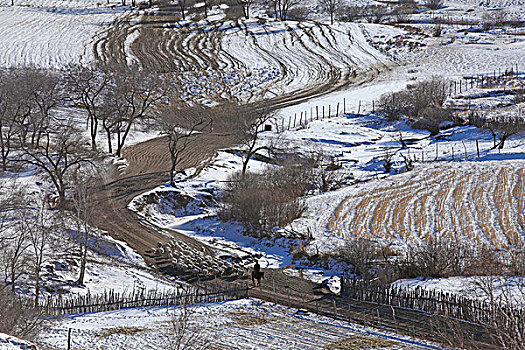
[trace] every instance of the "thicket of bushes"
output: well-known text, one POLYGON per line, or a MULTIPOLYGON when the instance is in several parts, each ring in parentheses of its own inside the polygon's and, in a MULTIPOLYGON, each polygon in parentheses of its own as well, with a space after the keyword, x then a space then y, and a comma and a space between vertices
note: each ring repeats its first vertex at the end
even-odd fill
POLYGON ((349 266, 349 272, 367 279, 376 279, 384 283, 390 283, 398 279, 421 277, 478 276, 508 275, 512 276, 525 275, 525 248, 514 248, 510 250, 503 251, 487 245, 472 245, 460 238, 445 236, 430 237, 425 241, 409 245, 403 253, 392 250, 390 246, 381 244, 364 238, 350 239, 335 255, 338 260, 349 266))
POLYGON ((381 96, 378 102, 379 108, 389 120, 398 120, 403 117, 411 118, 413 127, 428 130, 433 134, 437 134, 441 123, 451 119, 452 115, 450 110, 444 108, 444 103, 450 95, 450 83, 445 79, 438 77, 434 77, 429 80, 410 85, 404 90, 397 92, 388 93, 381 96))
POLYGON ((268 166, 264 171, 257 173, 247 171, 244 175, 240 172, 233 174, 228 180, 228 184, 224 192, 223 201, 224 205, 221 214, 222 219, 232 219, 242 222, 252 231, 262 233, 267 232, 276 227, 283 227, 301 216, 306 209, 302 197, 315 192, 324 192, 338 186, 340 179, 336 171, 338 167, 333 161, 325 165, 320 158, 302 158, 294 155, 288 156, 286 160, 277 165, 268 166))

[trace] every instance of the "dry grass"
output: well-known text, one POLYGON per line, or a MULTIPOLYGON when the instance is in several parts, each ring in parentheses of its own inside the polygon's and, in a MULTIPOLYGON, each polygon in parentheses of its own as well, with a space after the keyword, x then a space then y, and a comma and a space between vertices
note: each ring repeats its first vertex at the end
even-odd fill
POLYGON ((145 328, 129 327, 118 327, 116 328, 110 328, 103 330, 103 331, 99 336, 99 338, 105 338, 114 335, 134 335, 142 332, 145 331, 145 328))
POLYGON ((238 325, 245 327, 248 326, 258 326, 263 325, 269 323, 268 319, 261 316, 239 311, 240 312, 231 312, 227 314, 232 317, 233 321, 238 325))
POLYGON ((352 336, 347 338, 333 343, 325 346, 324 349, 331 350, 339 350, 362 349, 370 349, 387 348, 397 344, 396 342, 389 340, 381 339, 377 339, 361 336, 352 336))
POLYGON ((424 172, 415 175, 407 181, 390 185, 392 179, 388 180, 389 186, 377 187, 358 192, 344 199, 337 207, 329 223, 329 227, 339 236, 383 237, 389 240, 408 240, 415 237, 425 239, 438 233, 444 235, 470 239, 474 242, 488 241, 495 247, 500 248, 523 244, 525 235, 525 170, 519 167, 471 164, 459 169, 454 166, 445 166, 438 168, 429 168, 424 172))

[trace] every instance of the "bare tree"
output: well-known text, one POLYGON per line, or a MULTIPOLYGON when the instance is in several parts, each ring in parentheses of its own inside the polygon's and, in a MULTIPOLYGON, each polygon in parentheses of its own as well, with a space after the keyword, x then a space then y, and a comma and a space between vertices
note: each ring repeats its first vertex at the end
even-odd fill
POLYGON ((181 12, 183 20, 187 19, 186 18, 185 16, 186 8, 186 0, 177 0, 177 3, 181 12))
POLYGON ((322 8, 330 15, 331 23, 333 26, 334 22, 334 18, 337 11, 340 7, 342 5, 342 1, 340 0, 319 0, 319 2, 322 8))
POLYGON ((473 112, 469 114, 469 124, 484 129, 489 130, 493 137, 493 149, 503 149, 505 142, 512 136, 524 133, 525 131, 525 124, 522 119, 516 117, 496 118, 489 119, 478 113, 473 112))
POLYGON ((41 142, 33 147, 27 146, 22 146, 23 156, 20 161, 34 166, 44 172, 53 184, 58 194, 58 204, 63 205, 66 197, 67 181, 67 176, 77 166, 91 162, 95 154, 85 148, 80 132, 73 127, 71 123, 54 125, 52 131, 48 129, 42 136, 41 142))
POLYGON ((96 139, 98 132, 99 121, 104 119, 105 115, 104 96, 111 81, 111 75, 98 67, 75 66, 70 68, 69 73, 69 85, 74 95, 74 100, 82 106, 87 111, 87 120, 90 127, 91 146, 93 151, 97 149, 96 139))
POLYGON ((60 103, 62 98, 59 86, 59 77, 55 74, 46 71, 35 69, 29 69, 22 73, 26 84, 28 84, 32 98, 31 101, 33 105, 32 112, 29 119, 31 132, 31 145, 38 143, 43 132, 50 127, 51 121, 50 111, 60 103))
POLYGON ((488 335, 497 346, 497 348, 513 350, 525 350, 525 328, 523 327, 524 317, 523 313, 525 292, 525 284, 523 279, 513 279, 506 277, 494 278, 492 275, 487 277, 477 277, 472 284, 472 288, 480 298, 487 302, 490 308, 492 315, 488 324, 485 324, 488 330, 488 335))
POLYGON ((168 91, 168 86, 164 84, 162 80, 158 78, 158 74, 141 70, 137 67, 126 68, 119 68, 115 73, 114 85, 112 88, 112 92, 108 94, 108 108, 105 112, 109 111, 111 118, 112 131, 117 135, 116 155, 120 157, 122 149, 125 145, 126 139, 132 127, 149 116, 156 102, 162 99, 168 91))
POLYGON ((39 300, 42 284, 42 270, 44 266, 49 260, 53 253, 52 243, 57 240, 57 227, 50 213, 44 209, 45 202, 41 200, 30 217, 27 218, 24 222, 29 233, 29 238, 31 254, 31 266, 33 270, 33 280, 35 288, 35 296, 34 303, 36 307, 39 305, 39 300))
POLYGON ((202 323, 196 322, 196 309, 190 304, 190 300, 186 300, 182 306, 173 310, 169 322, 165 338, 168 344, 168 349, 173 350, 206 350, 209 346, 209 342, 204 338, 204 334, 202 332, 202 323))
POLYGON ((3 271, 5 286, 11 286, 13 293, 18 279, 25 273, 24 268, 27 262, 27 250, 29 246, 28 237, 28 233, 23 222, 25 210, 27 210, 25 203, 26 194, 21 186, 15 182, 2 183, 3 192, 0 199, 0 253, 0 265, 3 271))
POLYGON ((208 112, 204 107, 183 107, 181 108, 171 107, 164 115, 162 119, 162 134, 166 136, 171 157, 170 180, 171 187, 175 185, 174 178, 179 163, 183 160, 184 152, 188 146, 198 140, 198 135, 211 128, 211 119, 206 120, 202 117, 208 112))
POLYGON ((244 15, 245 18, 248 19, 250 18, 250 12, 252 7, 255 2, 255 0, 236 0, 236 3, 242 8, 244 15))
POLYGON ((93 179, 91 176, 83 174, 78 166, 71 177, 72 189, 71 201, 73 206, 76 229, 74 240, 76 243, 79 251, 80 265, 79 275, 77 281, 77 285, 83 285, 87 263, 88 253, 90 246, 96 244, 94 235, 92 233, 88 221, 94 212, 93 189, 89 186, 93 183, 93 179))
POLYGON ((279 19, 283 21, 287 20, 289 11, 294 7, 300 4, 302 2, 299 0, 269 0, 270 6, 274 7, 273 8, 274 14, 276 19, 279 19))
POLYGON ((261 132, 265 130, 265 125, 276 116, 265 106, 248 109, 240 105, 237 113, 239 129, 238 132, 238 136, 239 142, 242 148, 241 152, 243 155, 243 164, 241 172, 242 178, 246 173, 250 159, 259 151, 272 149, 269 145, 259 143, 261 132))
POLYGON ((8 158, 13 147, 13 141, 15 141, 18 132, 17 121, 18 108, 16 108, 19 104, 18 97, 13 94, 12 85, 11 81, 5 77, 2 77, 2 81, 0 83, 0 148, 2 159, 2 170, 6 172, 8 163, 8 158))
POLYGON ((23 221, 19 221, 14 227, 18 233, 9 240, 7 245, 2 250, 2 254, 0 257, 0 262, 3 268, 4 278, 4 282, 6 286, 11 286, 12 291, 14 292, 17 281, 25 272, 25 266, 27 266, 28 253, 26 254, 29 247, 29 233, 23 221))
POLYGON ((32 112, 32 95, 30 85, 25 76, 19 71, 12 70, 1 74, 0 91, 0 145, 2 156, 2 170, 7 170, 10 152, 17 146, 18 139, 25 144, 27 134, 31 129, 30 119, 32 112))
POLYGON ((45 324, 45 319, 41 315, 39 308, 35 307, 26 299, 20 296, 18 296, 10 290, 0 288, 0 317, 0 333, 4 333, 20 337, 30 337, 35 335, 42 329, 45 324))

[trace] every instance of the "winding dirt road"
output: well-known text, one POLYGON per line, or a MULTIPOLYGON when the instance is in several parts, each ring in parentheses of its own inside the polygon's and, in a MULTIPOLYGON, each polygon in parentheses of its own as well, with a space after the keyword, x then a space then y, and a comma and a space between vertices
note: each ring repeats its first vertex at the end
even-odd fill
MULTIPOLYGON (((99 61, 123 65, 127 64, 129 58, 126 52, 126 39, 131 35, 138 35, 130 47, 135 59, 161 72, 211 69, 220 70, 224 65, 242 71, 247 71, 244 63, 227 54, 217 55, 221 48, 221 32, 217 29, 226 24, 222 21, 196 26, 177 27, 177 17, 171 8, 167 7, 160 10, 156 16, 146 16, 137 21, 132 15, 114 24, 96 44, 96 54, 99 61), (176 30, 176 34, 165 29, 170 26, 176 30)), ((120 173, 116 170, 107 174, 98 186, 96 202, 97 211, 93 218, 92 224, 107 231, 114 237, 125 241, 142 255, 148 264, 155 265, 146 252, 159 243, 165 243, 173 239, 180 240, 195 248, 213 255, 213 251, 201 243, 175 231, 162 230, 138 218, 127 206, 134 197, 169 180, 170 159, 165 138, 157 138, 123 149, 123 156, 128 162, 126 169, 120 173)), ((338 318, 437 341, 443 341, 443 335, 433 328, 432 317, 426 314, 407 310, 395 309, 395 316, 391 307, 344 300, 335 296, 325 288, 297 277, 286 276, 281 270, 266 270, 266 279, 261 288, 250 288, 249 296, 255 297, 338 318)), ((267 101, 275 110, 304 102, 309 99, 372 80, 389 67, 380 63, 354 74, 329 67, 319 79, 323 80, 289 93, 281 94, 267 101)), ((187 149, 180 166, 184 168, 204 166, 214 155, 216 150, 233 146, 235 142, 233 135, 212 133, 201 136, 200 140, 187 149)), ((477 343, 483 339, 482 330, 472 325, 463 325, 467 332, 474 335, 471 341, 477 343)), ((305 35, 314 41, 315 34, 311 28, 304 28, 305 35)), ((239 283, 239 278, 232 281, 223 278, 220 283, 239 283)), ((329 31, 323 31, 327 41, 331 40, 329 36, 334 34, 329 31)), ((237 27, 249 33, 249 29, 237 23, 237 27)), ((305 38, 296 37, 298 43, 306 47, 302 42, 305 38)), ((287 79, 286 74, 280 79, 287 79)))
MULTIPOLYGON (((123 149, 123 157, 128 161, 128 166, 120 173, 115 169, 104 176, 97 188, 97 194, 95 200, 95 210, 91 224, 110 233, 113 237, 125 241, 134 249, 145 258, 148 263, 154 262, 144 253, 159 243, 165 243, 172 239, 183 241, 191 246, 200 250, 205 249, 211 254, 210 250, 199 242, 172 230, 162 230, 138 218, 136 214, 127 208, 128 203, 135 197, 168 181, 171 162, 165 138, 157 138, 123 149)), ((214 155, 216 150, 231 145, 232 139, 228 135, 212 134, 204 134, 199 140, 199 146, 193 147, 186 152, 180 166, 184 168, 195 167, 206 164, 214 155)))
MULTIPOLYGON (((254 42, 254 46, 265 58, 282 67, 283 75, 272 84, 292 81, 299 68, 297 62, 289 62, 285 55, 281 56, 263 47, 255 32, 237 19, 193 22, 181 22, 176 8, 171 5, 164 5, 153 15, 138 16, 133 12, 118 20, 95 42, 95 55, 100 62, 118 65, 126 65, 132 60, 138 60, 141 65, 160 72, 177 72, 185 74, 193 72, 215 71, 199 78, 205 79, 216 73, 220 79, 222 69, 238 71, 246 77, 250 74, 245 64, 222 48, 224 36, 231 31, 254 42), (130 45, 128 38, 134 39, 130 45)), ((121 174, 114 170, 103 179, 97 197, 97 213, 94 217, 92 224, 111 233, 114 237, 124 240, 149 262, 146 251, 174 237, 202 250, 202 244, 176 232, 161 230, 139 220, 126 206, 136 196, 167 181, 170 167, 170 158, 165 139, 157 138, 123 149, 123 156, 128 162, 127 168, 121 174)), ((342 89, 350 85, 357 85, 372 80, 388 67, 382 63, 359 70, 355 66, 358 59, 337 51, 337 34, 328 26, 317 24, 313 25, 300 25, 296 28, 291 28, 287 24, 283 31, 288 32, 286 50, 292 50, 295 45, 301 46, 303 51, 319 64, 318 69, 312 69, 311 83, 295 91, 281 94, 266 101, 275 110, 304 102, 309 99, 342 89), (311 43, 321 52, 333 53, 338 66, 332 65, 323 54, 316 53, 316 49, 308 47, 311 43), (322 39, 316 38, 317 33, 322 39)), ((180 167, 189 168, 203 166, 219 149, 233 146, 236 140, 232 135, 212 133, 202 136, 198 143, 193 144, 185 151, 180 167)), ((360 52, 368 52, 365 47, 360 52)))

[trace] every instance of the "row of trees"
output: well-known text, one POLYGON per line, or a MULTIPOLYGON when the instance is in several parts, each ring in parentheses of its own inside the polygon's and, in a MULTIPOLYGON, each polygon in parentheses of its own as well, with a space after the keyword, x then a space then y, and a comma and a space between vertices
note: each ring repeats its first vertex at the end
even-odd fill
POLYGON ((42 70, 30 69, 5 71, 0 73, 0 147, 2 170, 5 171, 23 165, 30 165, 44 171, 56 189, 59 204, 63 203, 66 197, 67 184, 66 179, 73 170, 97 159, 101 147, 99 137, 102 129, 105 133, 108 152, 120 156, 130 132, 137 124, 146 122, 151 118, 155 106, 160 105, 161 99, 165 99, 170 90, 167 84, 157 75, 135 68, 122 68, 110 70, 106 67, 73 67, 62 75, 42 70), (89 141, 85 140, 80 126, 83 122, 70 113, 70 107, 80 107, 84 112, 86 125, 89 131, 89 141))

